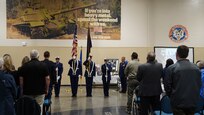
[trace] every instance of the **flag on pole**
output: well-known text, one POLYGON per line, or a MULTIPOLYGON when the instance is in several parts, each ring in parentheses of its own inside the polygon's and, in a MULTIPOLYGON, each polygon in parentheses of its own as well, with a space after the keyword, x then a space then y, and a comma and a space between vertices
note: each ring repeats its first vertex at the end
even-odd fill
POLYGON ((72 52, 72 56, 77 55, 77 48, 78 44, 77 35, 77 25, 75 25, 73 38, 73 42, 72 47, 73 45, 72 52))
POLYGON ((90 28, 88 27, 87 40, 87 50, 86 59, 88 59, 89 55, 91 52, 92 44, 90 32, 90 28))
POLYGON ((80 60, 82 66, 82 47, 81 45, 80 56, 80 60))

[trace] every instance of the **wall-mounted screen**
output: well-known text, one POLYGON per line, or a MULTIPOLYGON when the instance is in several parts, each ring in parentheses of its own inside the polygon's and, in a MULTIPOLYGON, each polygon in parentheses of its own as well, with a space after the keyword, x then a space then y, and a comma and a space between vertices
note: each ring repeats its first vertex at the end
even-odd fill
MULTIPOLYGON (((166 60, 170 58, 173 59, 174 63, 177 61, 176 58, 176 53, 177 47, 154 47, 154 51, 156 55, 156 60, 160 63, 162 63, 163 67, 165 67, 166 61, 166 60)), ((193 47, 189 47, 189 54, 187 58, 188 60, 189 58, 190 62, 194 62, 194 49, 193 47)))

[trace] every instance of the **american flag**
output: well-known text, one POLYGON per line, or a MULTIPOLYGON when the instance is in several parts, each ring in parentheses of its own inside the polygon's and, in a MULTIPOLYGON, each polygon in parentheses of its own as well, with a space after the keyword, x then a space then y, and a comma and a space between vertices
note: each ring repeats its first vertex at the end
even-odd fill
POLYGON ((77 25, 75 25, 73 38, 73 42, 72 47, 73 45, 72 52, 72 56, 77 55, 77 48, 78 44, 77 35, 77 25))

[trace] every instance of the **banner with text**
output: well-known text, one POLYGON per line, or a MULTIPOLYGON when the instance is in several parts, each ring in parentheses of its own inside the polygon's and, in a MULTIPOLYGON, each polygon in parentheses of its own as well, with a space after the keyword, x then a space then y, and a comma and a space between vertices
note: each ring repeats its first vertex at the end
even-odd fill
POLYGON ((73 39, 73 35, 77 25, 77 35, 78 39, 86 39, 87 35, 88 27, 90 27, 91 37, 94 40, 121 40, 121 0, 6 0, 7 4, 7 38, 10 39, 73 39))

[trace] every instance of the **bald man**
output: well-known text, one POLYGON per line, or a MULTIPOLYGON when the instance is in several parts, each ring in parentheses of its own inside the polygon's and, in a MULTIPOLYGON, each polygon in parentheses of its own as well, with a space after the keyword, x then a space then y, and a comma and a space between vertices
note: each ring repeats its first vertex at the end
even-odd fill
POLYGON ((148 115, 148 109, 149 111, 151 106, 153 110, 153 111, 159 109, 160 101, 160 95, 162 92, 161 84, 160 79, 162 78, 163 68, 161 63, 157 63, 157 61, 155 61, 155 58, 156 56, 154 52, 149 52, 147 56, 147 63, 140 65, 138 68, 137 78, 140 83, 139 88, 139 93, 138 91, 141 101, 141 108, 140 115, 148 115))

